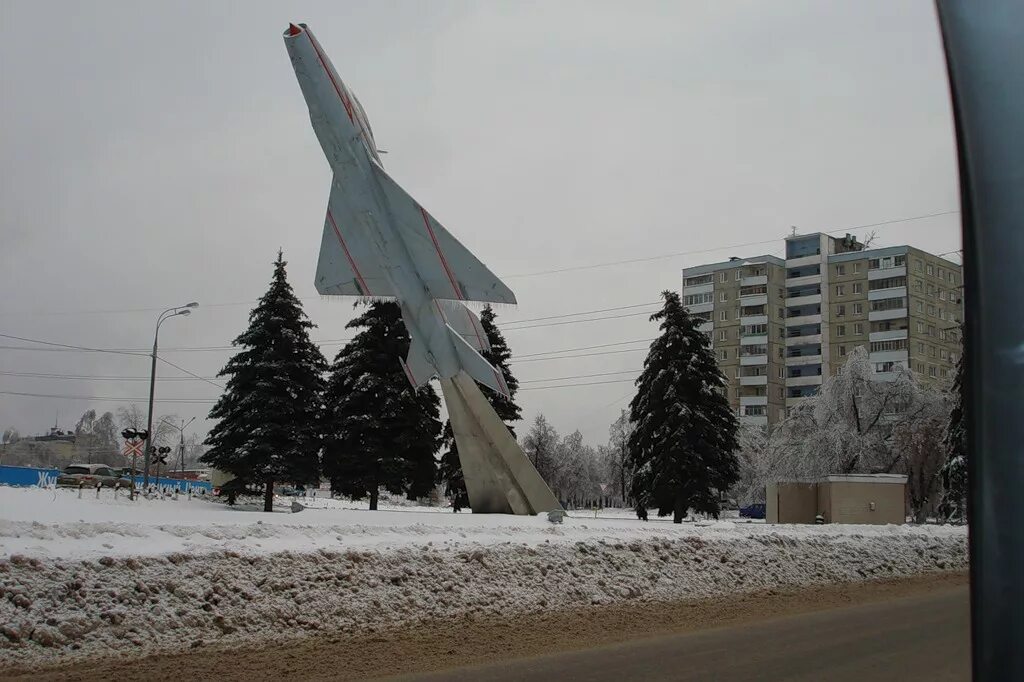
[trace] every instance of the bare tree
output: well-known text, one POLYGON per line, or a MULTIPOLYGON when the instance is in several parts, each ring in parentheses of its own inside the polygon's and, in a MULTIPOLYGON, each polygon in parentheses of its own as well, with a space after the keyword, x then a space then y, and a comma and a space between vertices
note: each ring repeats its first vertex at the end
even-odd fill
POLYGON ((764 502, 766 493, 764 480, 769 476, 765 470, 769 468, 768 449, 769 441, 767 428, 755 426, 741 426, 737 435, 740 446, 737 456, 740 466, 740 478, 731 490, 732 494, 740 504, 746 504, 764 502))
POLYGON ((937 401, 932 409, 912 421, 907 421, 898 425, 894 432, 894 453, 899 459, 899 470, 908 476, 907 494, 912 517, 915 523, 924 523, 928 515, 936 510, 941 490, 940 475, 946 454, 942 442, 947 419, 948 410, 942 402, 937 401))

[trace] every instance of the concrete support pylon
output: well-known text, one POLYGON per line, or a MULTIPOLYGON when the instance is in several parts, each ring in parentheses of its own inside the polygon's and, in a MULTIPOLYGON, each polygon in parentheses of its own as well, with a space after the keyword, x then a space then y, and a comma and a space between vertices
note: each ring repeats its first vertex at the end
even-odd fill
POLYGON ((471 507, 474 513, 508 513, 520 515, 530 515, 562 509, 560 504, 472 378, 463 371, 451 378, 440 380, 456 443, 471 507))

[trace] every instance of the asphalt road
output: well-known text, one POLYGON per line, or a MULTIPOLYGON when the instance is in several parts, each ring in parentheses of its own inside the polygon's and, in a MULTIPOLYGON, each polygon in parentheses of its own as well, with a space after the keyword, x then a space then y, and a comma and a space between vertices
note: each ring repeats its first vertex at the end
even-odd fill
POLYGON ((757 623, 633 641, 615 645, 421 675, 404 676, 396 679, 425 682, 544 680, 592 682, 717 680, 792 680, 853 682, 970 680, 968 588, 962 586, 937 590, 924 595, 765 620, 757 623))

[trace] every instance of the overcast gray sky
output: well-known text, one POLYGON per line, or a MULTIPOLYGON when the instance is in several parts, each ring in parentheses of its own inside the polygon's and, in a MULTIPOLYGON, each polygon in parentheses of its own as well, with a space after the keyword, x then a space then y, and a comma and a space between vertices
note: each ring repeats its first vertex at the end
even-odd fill
MULTIPOLYGON (((520 306, 499 311, 500 323, 654 302, 662 289, 679 289, 682 266, 780 250, 791 225, 803 232, 833 230, 959 208, 952 123, 938 29, 930 0, 851 2, 440 2, 25 2, 0 2, 0 237, 0 333, 93 347, 146 349, 159 309, 197 299, 195 315, 166 322, 161 337, 165 358, 201 376, 214 376, 230 355, 224 350, 170 350, 226 346, 245 327, 250 304, 266 290, 277 249, 283 247, 292 283, 323 340, 344 339, 352 303, 319 298, 312 284, 330 178, 280 36, 289 21, 307 21, 366 110, 391 175, 514 289, 520 306), (534 273, 667 253, 707 251, 658 260, 542 275, 534 273)), ((509 325, 506 335, 515 356, 525 420, 542 411, 563 434, 579 428, 593 445, 606 441, 608 425, 627 403, 646 345, 637 343, 571 353, 619 352, 542 361, 537 353, 651 338, 648 307, 509 325), (542 386, 622 380, 618 383, 534 390, 542 386), (573 319, 631 315, 563 325, 573 319)), ((116 401, 0 395, 0 426, 38 434, 59 419, 66 429, 90 406, 102 411, 148 394, 148 358, 128 355, 0 349, 0 392, 115 397, 116 401), (141 381, 18 377, 11 372, 137 378, 141 381)), ((960 248, 957 214, 879 227, 879 245, 911 243, 936 253, 960 248)), ((219 391, 201 381, 160 381, 157 397, 213 400, 219 391)), ((208 403, 158 405, 207 428, 208 403)), ((187 376, 161 365, 162 377, 187 376)), ((340 345, 322 346, 331 360, 340 345)))

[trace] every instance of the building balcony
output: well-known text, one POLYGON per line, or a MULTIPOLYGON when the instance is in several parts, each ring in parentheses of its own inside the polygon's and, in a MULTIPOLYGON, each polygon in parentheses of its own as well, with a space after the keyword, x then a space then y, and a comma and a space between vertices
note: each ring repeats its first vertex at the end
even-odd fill
POLYGON ((741 286, 767 285, 767 275, 757 275, 755 276, 746 276, 742 277, 740 282, 741 286))
POLYGON ((713 302, 707 303, 685 306, 684 307, 690 314, 712 312, 714 308, 714 304, 713 302))
POLYGON ((908 314, 907 308, 894 309, 877 311, 868 311, 868 321, 881 321, 906 318, 908 314))
POLYGON ((823 336, 819 333, 817 334, 787 337, 785 340, 785 345, 789 347, 805 345, 820 345, 823 336))
POLYGON ((788 357, 785 358, 785 363, 787 367, 821 364, 822 360, 821 354, 788 357))
POLYGON ((713 331, 713 321, 710 320, 706 321, 702 321, 696 325, 697 330, 703 333, 707 334, 713 331))
POLYGON ((768 358, 767 354, 760 354, 762 355, 740 356, 740 366, 763 366, 768 364, 768 358))
POLYGON ((868 279, 870 280, 887 279, 885 278, 904 276, 908 273, 905 266, 900 266, 898 267, 882 268, 870 270, 868 272, 868 279))
POLYGON ((895 330, 875 332, 869 333, 869 342, 877 342, 891 340, 899 340, 908 338, 908 329, 904 329, 900 330, 895 330))
POLYGON ((786 259, 786 268, 792 268, 801 267, 805 265, 810 265, 823 262, 823 258, 821 254, 811 254, 809 255, 794 258, 786 259))
POLYGON ((787 317, 785 322, 787 327, 810 325, 811 324, 821 324, 823 318, 819 312, 814 314, 804 315, 791 317, 787 317))
POLYGON ((768 297, 767 294, 752 294, 754 295, 739 296, 740 306, 766 305, 768 301, 768 297))
POLYGON ((871 363, 894 362, 898 362, 907 367, 909 357, 907 349, 902 350, 869 352, 869 359, 871 363))
POLYGON ((810 375, 806 376, 787 377, 785 385, 788 387, 794 386, 817 386, 822 384, 822 375, 810 375))
POLYGON ((738 419, 740 424, 746 426, 751 426, 768 427, 768 415, 743 415, 741 414, 738 419))
POLYGON ((740 345, 766 345, 768 342, 768 338, 767 334, 761 334, 757 335, 746 335, 740 337, 740 345))
POLYGON ((740 386, 766 386, 768 378, 767 375, 759 375, 757 376, 740 376, 739 379, 740 386))
POLYGON ((684 297, 688 295, 694 295, 708 293, 712 293, 714 289, 714 283, 707 283, 707 284, 684 286, 682 291, 684 297))
POLYGON ((745 326, 748 325, 764 324, 768 324, 768 315, 753 315, 751 316, 742 316, 740 319, 740 324, 745 326))
POLYGON ((906 297, 907 295, 907 287, 904 286, 873 290, 868 291, 868 300, 879 300, 891 298, 906 297))
POLYGON ((740 396, 739 400, 741 407, 748 406, 767 406, 768 402, 767 396, 740 396))
POLYGON ((822 282, 822 276, 820 272, 816 274, 806 275, 795 277, 787 278, 785 282, 787 287, 795 287, 808 285, 819 284, 822 282))
POLYGON ((784 303, 786 307, 793 307, 805 305, 813 305, 820 304, 822 300, 820 292, 815 294, 803 295, 799 296, 787 297, 784 303))
POLYGON ((798 406, 809 399, 814 396, 802 396, 798 397, 786 397, 786 407, 790 408, 798 406))

